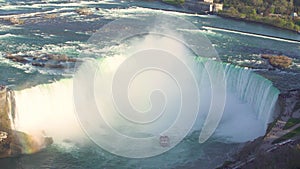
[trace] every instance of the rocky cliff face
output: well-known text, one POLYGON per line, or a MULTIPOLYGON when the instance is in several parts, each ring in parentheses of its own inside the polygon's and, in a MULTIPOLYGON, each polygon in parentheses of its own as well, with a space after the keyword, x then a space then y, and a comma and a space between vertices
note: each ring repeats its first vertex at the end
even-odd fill
MULTIPOLYGON (((276 108, 279 114, 277 118, 274 122, 269 124, 269 127, 265 136, 260 137, 252 141, 247 142, 243 148, 234 155, 235 162, 228 161, 223 164, 219 169, 237 168, 249 169, 256 168, 272 168, 276 169, 287 168, 299 168, 300 164, 299 158, 300 156, 300 136, 296 134, 290 138, 287 138, 280 141, 281 144, 275 143, 274 141, 291 132, 289 129, 283 129, 288 120, 292 118, 296 119, 300 119, 300 89, 294 89, 282 92, 279 96, 277 102, 278 104, 276 108), (288 139, 294 140, 289 142, 284 143, 288 139)), ((298 125, 298 122, 293 125, 298 125)))
POLYGON ((28 134, 18 131, 14 130, 15 107, 14 92, 3 86, 0 86, 0 158, 10 157, 17 156, 23 154, 28 154, 35 153, 39 151, 49 145, 53 142, 52 138, 46 137, 41 138, 37 138, 28 134))
POLYGON ((12 92, 5 87, 4 86, 0 86, 0 130, 8 133, 11 128, 11 121, 10 117, 13 118, 12 116, 14 116, 14 111, 13 113, 12 107, 14 107, 13 102, 15 101, 11 98, 12 92))

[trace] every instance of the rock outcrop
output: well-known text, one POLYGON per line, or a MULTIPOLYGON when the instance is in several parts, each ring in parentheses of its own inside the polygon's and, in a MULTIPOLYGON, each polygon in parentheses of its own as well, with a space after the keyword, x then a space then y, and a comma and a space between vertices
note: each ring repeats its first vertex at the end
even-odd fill
POLYGON ((46 19, 54 19, 58 17, 59 15, 55 13, 51 13, 53 14, 45 14, 43 17, 46 19))
MULTIPOLYGON (((287 135, 282 131, 290 129, 284 129, 287 123, 286 122, 291 118, 299 118, 300 114, 300 89, 295 89, 283 92, 279 96, 277 101, 278 103, 277 107, 279 115, 274 122, 270 123, 265 136, 260 137, 252 141, 247 142, 241 150, 237 152, 234 156, 235 161, 227 161, 217 169, 240 168, 246 169, 259 168, 297 168, 300 163, 299 159, 300 155, 300 139, 299 135, 289 135, 290 138, 286 138, 279 143, 275 144, 274 140, 280 139, 282 136, 287 135), (291 138, 291 141, 287 142, 285 141, 291 138), (285 135, 280 135, 283 133, 285 135)), ((295 123, 294 126, 298 125, 298 123, 295 123)), ((287 130, 287 134, 292 132, 288 131, 287 130)))
POLYGON ((92 12, 91 9, 84 7, 85 8, 80 8, 75 11, 80 15, 92 15, 93 14, 93 10, 92 12))
POLYGON ((26 60, 27 56, 15 55, 11 54, 7 54, 5 57, 8 59, 9 59, 15 62, 26 63, 30 62, 29 61, 27 58, 26 60))
POLYGON ((11 17, 3 19, 14 25, 21 25, 25 23, 25 21, 15 17, 11 17))
POLYGON ((290 67, 292 63, 292 59, 286 56, 280 55, 274 55, 266 54, 262 54, 261 57, 268 60, 270 64, 271 65, 278 68, 286 68, 290 67))
POLYGON ((39 54, 33 55, 21 54, 23 55, 17 54, 6 54, 5 58, 12 60, 12 61, 21 63, 26 64, 30 64, 34 66, 41 67, 50 68, 61 69, 68 68, 72 68, 74 67, 76 62, 81 62, 77 59, 68 57, 67 55, 53 54, 39 54))
POLYGON ((30 135, 23 132, 17 131, 14 130, 15 106, 14 96, 12 91, 4 86, 0 86, 0 158, 12 157, 24 154, 30 154, 35 153, 48 146, 52 144, 53 142, 52 138, 48 137, 40 137, 38 138, 30 135))

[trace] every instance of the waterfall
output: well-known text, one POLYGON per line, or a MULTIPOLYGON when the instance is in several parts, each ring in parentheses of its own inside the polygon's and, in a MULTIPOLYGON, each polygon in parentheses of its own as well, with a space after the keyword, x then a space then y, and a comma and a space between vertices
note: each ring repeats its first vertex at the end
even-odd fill
POLYGON ((219 81, 215 81, 216 85, 220 85, 222 82, 220 76, 224 74, 226 89, 226 95, 225 106, 223 116, 215 133, 219 137, 225 138, 229 141, 236 142, 242 142, 251 140, 263 135, 264 135, 268 125, 274 118, 274 109, 279 94, 279 90, 273 86, 271 81, 257 74, 251 69, 241 67, 226 63, 209 60, 199 57, 195 60, 198 62, 198 73, 202 76, 200 82, 201 97, 200 100, 202 100, 200 112, 200 120, 197 120, 196 129, 200 126, 210 125, 208 124, 202 124, 209 111, 209 106, 211 97, 211 85, 210 78, 217 77, 221 80, 219 81), (201 65, 206 65, 205 67, 201 65))
POLYGON ((21 154, 29 154, 37 152, 44 148, 48 145, 52 143, 52 139, 50 138, 40 137, 38 138, 22 132, 16 130, 17 126, 16 125, 16 112, 15 107, 16 109, 15 95, 13 91, 4 86, 0 86, 0 134, 1 132, 0 140, 1 144, 0 147, 1 151, 0 153, 0 157, 9 157, 21 154))
POLYGON ((1 127, 2 131, 3 129, 7 130, 14 129, 15 119, 15 99, 14 92, 11 90, 3 86, 0 86, 0 105, 1 123, 1 127))
POLYGON ((227 86, 229 90, 235 92, 239 98, 251 104, 254 109, 258 119, 263 121, 266 125, 272 120, 272 113, 279 94, 279 90, 273 86, 271 81, 255 73, 251 69, 243 68, 229 64, 225 64, 225 69, 227 80, 227 86))
POLYGON ((46 135, 53 137, 55 142, 61 142, 67 139, 72 139, 76 137, 82 133, 80 127, 76 118, 76 115, 73 104, 73 96, 72 79, 65 79, 58 82, 55 82, 51 84, 46 84, 40 85, 30 88, 19 91, 15 91, 17 108, 16 124, 16 128, 21 131, 35 135, 41 136, 46 135))
MULTIPOLYGON (((226 100, 225 107, 222 119, 216 133, 222 137, 231 137, 233 142, 241 142, 253 139, 264 134, 268 124, 272 119, 274 106, 277 100, 279 92, 270 81, 249 69, 215 61, 209 61, 209 65, 211 72, 214 76, 219 76, 220 73, 225 73, 226 85, 226 100), (251 133, 244 133, 246 129, 251 133), (252 133, 247 129, 251 127, 252 133)), ((17 111, 16 126, 18 130, 31 133, 45 133, 53 137, 56 142, 66 140, 79 138, 84 136, 83 132, 77 118, 73 101, 73 79, 66 79, 50 84, 41 85, 15 92, 17 111)), ((199 67, 195 70, 201 80, 199 80, 202 100, 200 99, 202 106, 200 113, 200 125, 202 125, 209 109, 210 99, 209 89, 210 83, 207 73, 202 65, 208 62, 208 60, 198 58, 199 67)), ((197 125, 196 130, 202 127, 197 125)))
POLYGON ((16 111, 15 96, 14 91, 13 91, 10 89, 8 89, 7 92, 7 100, 8 110, 8 114, 11 122, 11 126, 14 130, 15 126, 15 119, 16 111))
MULTIPOLYGON (((273 120, 273 113, 274 109, 278 96, 280 92, 277 88, 274 87, 271 81, 254 72, 252 69, 245 68, 227 63, 223 63, 216 61, 210 61, 206 59, 202 58, 196 58, 200 65, 201 64, 210 63, 208 64, 213 73, 215 77, 216 76, 221 73, 225 72, 226 82, 226 89, 227 94, 233 94, 237 96, 240 100, 250 104, 254 111, 258 120, 261 120, 266 125, 273 120)), ((199 66, 199 71, 202 72, 202 76, 207 79, 206 71, 204 71, 202 66, 199 66)))

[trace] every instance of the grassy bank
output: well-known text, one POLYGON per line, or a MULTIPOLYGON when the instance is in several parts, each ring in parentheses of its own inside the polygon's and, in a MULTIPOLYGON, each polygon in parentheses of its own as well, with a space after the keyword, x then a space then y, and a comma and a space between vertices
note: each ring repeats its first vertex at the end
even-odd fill
POLYGON ((176 5, 180 5, 184 3, 186 1, 184 0, 162 0, 162 2, 169 4, 176 5))
POLYGON ((299 127, 294 130, 288 133, 277 139, 272 142, 273 144, 277 143, 282 142, 291 138, 295 136, 300 135, 300 127, 299 127))
POLYGON ((294 126, 299 123, 300 123, 300 119, 298 118, 290 118, 285 125, 283 129, 285 130, 290 128, 294 126))

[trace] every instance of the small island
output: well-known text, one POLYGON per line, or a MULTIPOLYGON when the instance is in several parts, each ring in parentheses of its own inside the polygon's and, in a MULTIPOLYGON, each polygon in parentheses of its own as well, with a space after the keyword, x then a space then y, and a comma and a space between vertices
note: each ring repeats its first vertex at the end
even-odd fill
POLYGON ((262 54, 261 57, 268 60, 269 64, 273 66, 273 67, 280 68, 286 68, 290 67, 292 63, 292 59, 286 56, 282 55, 274 55, 266 54, 262 54))
POLYGON ((38 53, 34 55, 28 54, 19 55, 21 54, 15 54, 7 53, 4 57, 14 62, 16 62, 24 64, 29 64, 33 66, 47 68, 63 69, 70 68, 74 68, 76 64, 80 63, 80 60, 79 60, 75 58, 71 58, 66 55, 60 54, 59 54, 38 53))

